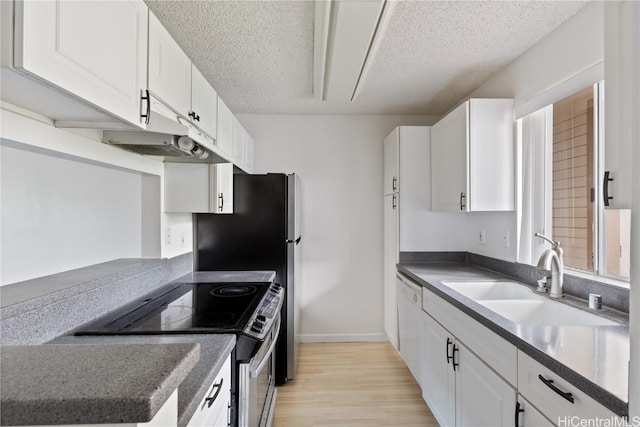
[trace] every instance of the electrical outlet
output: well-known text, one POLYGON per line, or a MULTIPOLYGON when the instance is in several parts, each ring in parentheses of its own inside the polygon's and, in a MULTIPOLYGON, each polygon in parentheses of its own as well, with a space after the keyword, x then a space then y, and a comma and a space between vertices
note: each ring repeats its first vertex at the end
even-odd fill
POLYGON ((508 248, 510 247, 510 232, 507 230, 503 230, 502 235, 502 243, 503 247, 508 248))
POLYGON ((171 227, 165 227, 165 246, 170 246, 171 244, 171 227))
POLYGON ((480 230, 478 234, 478 244, 482 245, 486 245, 486 228, 485 230, 484 228, 480 230))

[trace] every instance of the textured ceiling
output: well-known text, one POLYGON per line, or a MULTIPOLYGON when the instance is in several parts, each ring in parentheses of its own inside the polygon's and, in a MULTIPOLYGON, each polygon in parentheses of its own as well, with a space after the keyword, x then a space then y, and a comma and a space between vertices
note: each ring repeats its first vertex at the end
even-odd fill
POLYGON ((312 96, 314 1, 184 1, 146 0, 147 4, 235 113, 348 114, 412 114, 441 115, 490 76, 520 55, 584 6, 585 1, 389 1, 390 8, 384 22, 382 36, 377 44, 355 101, 348 103, 321 102, 312 96))

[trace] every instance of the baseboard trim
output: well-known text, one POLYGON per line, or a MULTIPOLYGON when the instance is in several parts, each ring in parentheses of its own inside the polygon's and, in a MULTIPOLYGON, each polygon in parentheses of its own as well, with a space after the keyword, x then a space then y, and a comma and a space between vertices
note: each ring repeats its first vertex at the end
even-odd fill
POLYGON ((388 341, 388 338, 385 333, 369 333, 365 334, 300 334, 300 342, 306 343, 319 342, 365 342, 384 341, 388 341))

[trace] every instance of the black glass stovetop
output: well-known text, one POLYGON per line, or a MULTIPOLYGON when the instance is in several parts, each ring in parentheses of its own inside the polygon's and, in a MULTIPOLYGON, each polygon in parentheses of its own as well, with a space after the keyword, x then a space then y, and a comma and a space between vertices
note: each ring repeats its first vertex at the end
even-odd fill
POLYGON ((181 283, 168 286, 151 295, 97 321, 75 333, 78 335, 154 334, 173 333, 240 333, 245 327, 258 304, 269 287, 269 283, 181 283))

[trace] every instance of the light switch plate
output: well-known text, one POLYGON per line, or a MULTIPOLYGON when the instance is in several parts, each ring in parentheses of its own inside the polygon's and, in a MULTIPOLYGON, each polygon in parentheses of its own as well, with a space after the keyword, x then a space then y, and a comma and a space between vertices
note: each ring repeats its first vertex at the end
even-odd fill
POLYGON ((478 234, 478 244, 482 245, 486 245, 486 228, 485 230, 484 228, 480 230, 478 234))
POLYGON ((503 230, 502 235, 502 243, 503 247, 508 248, 510 247, 510 234, 509 230, 503 230))

